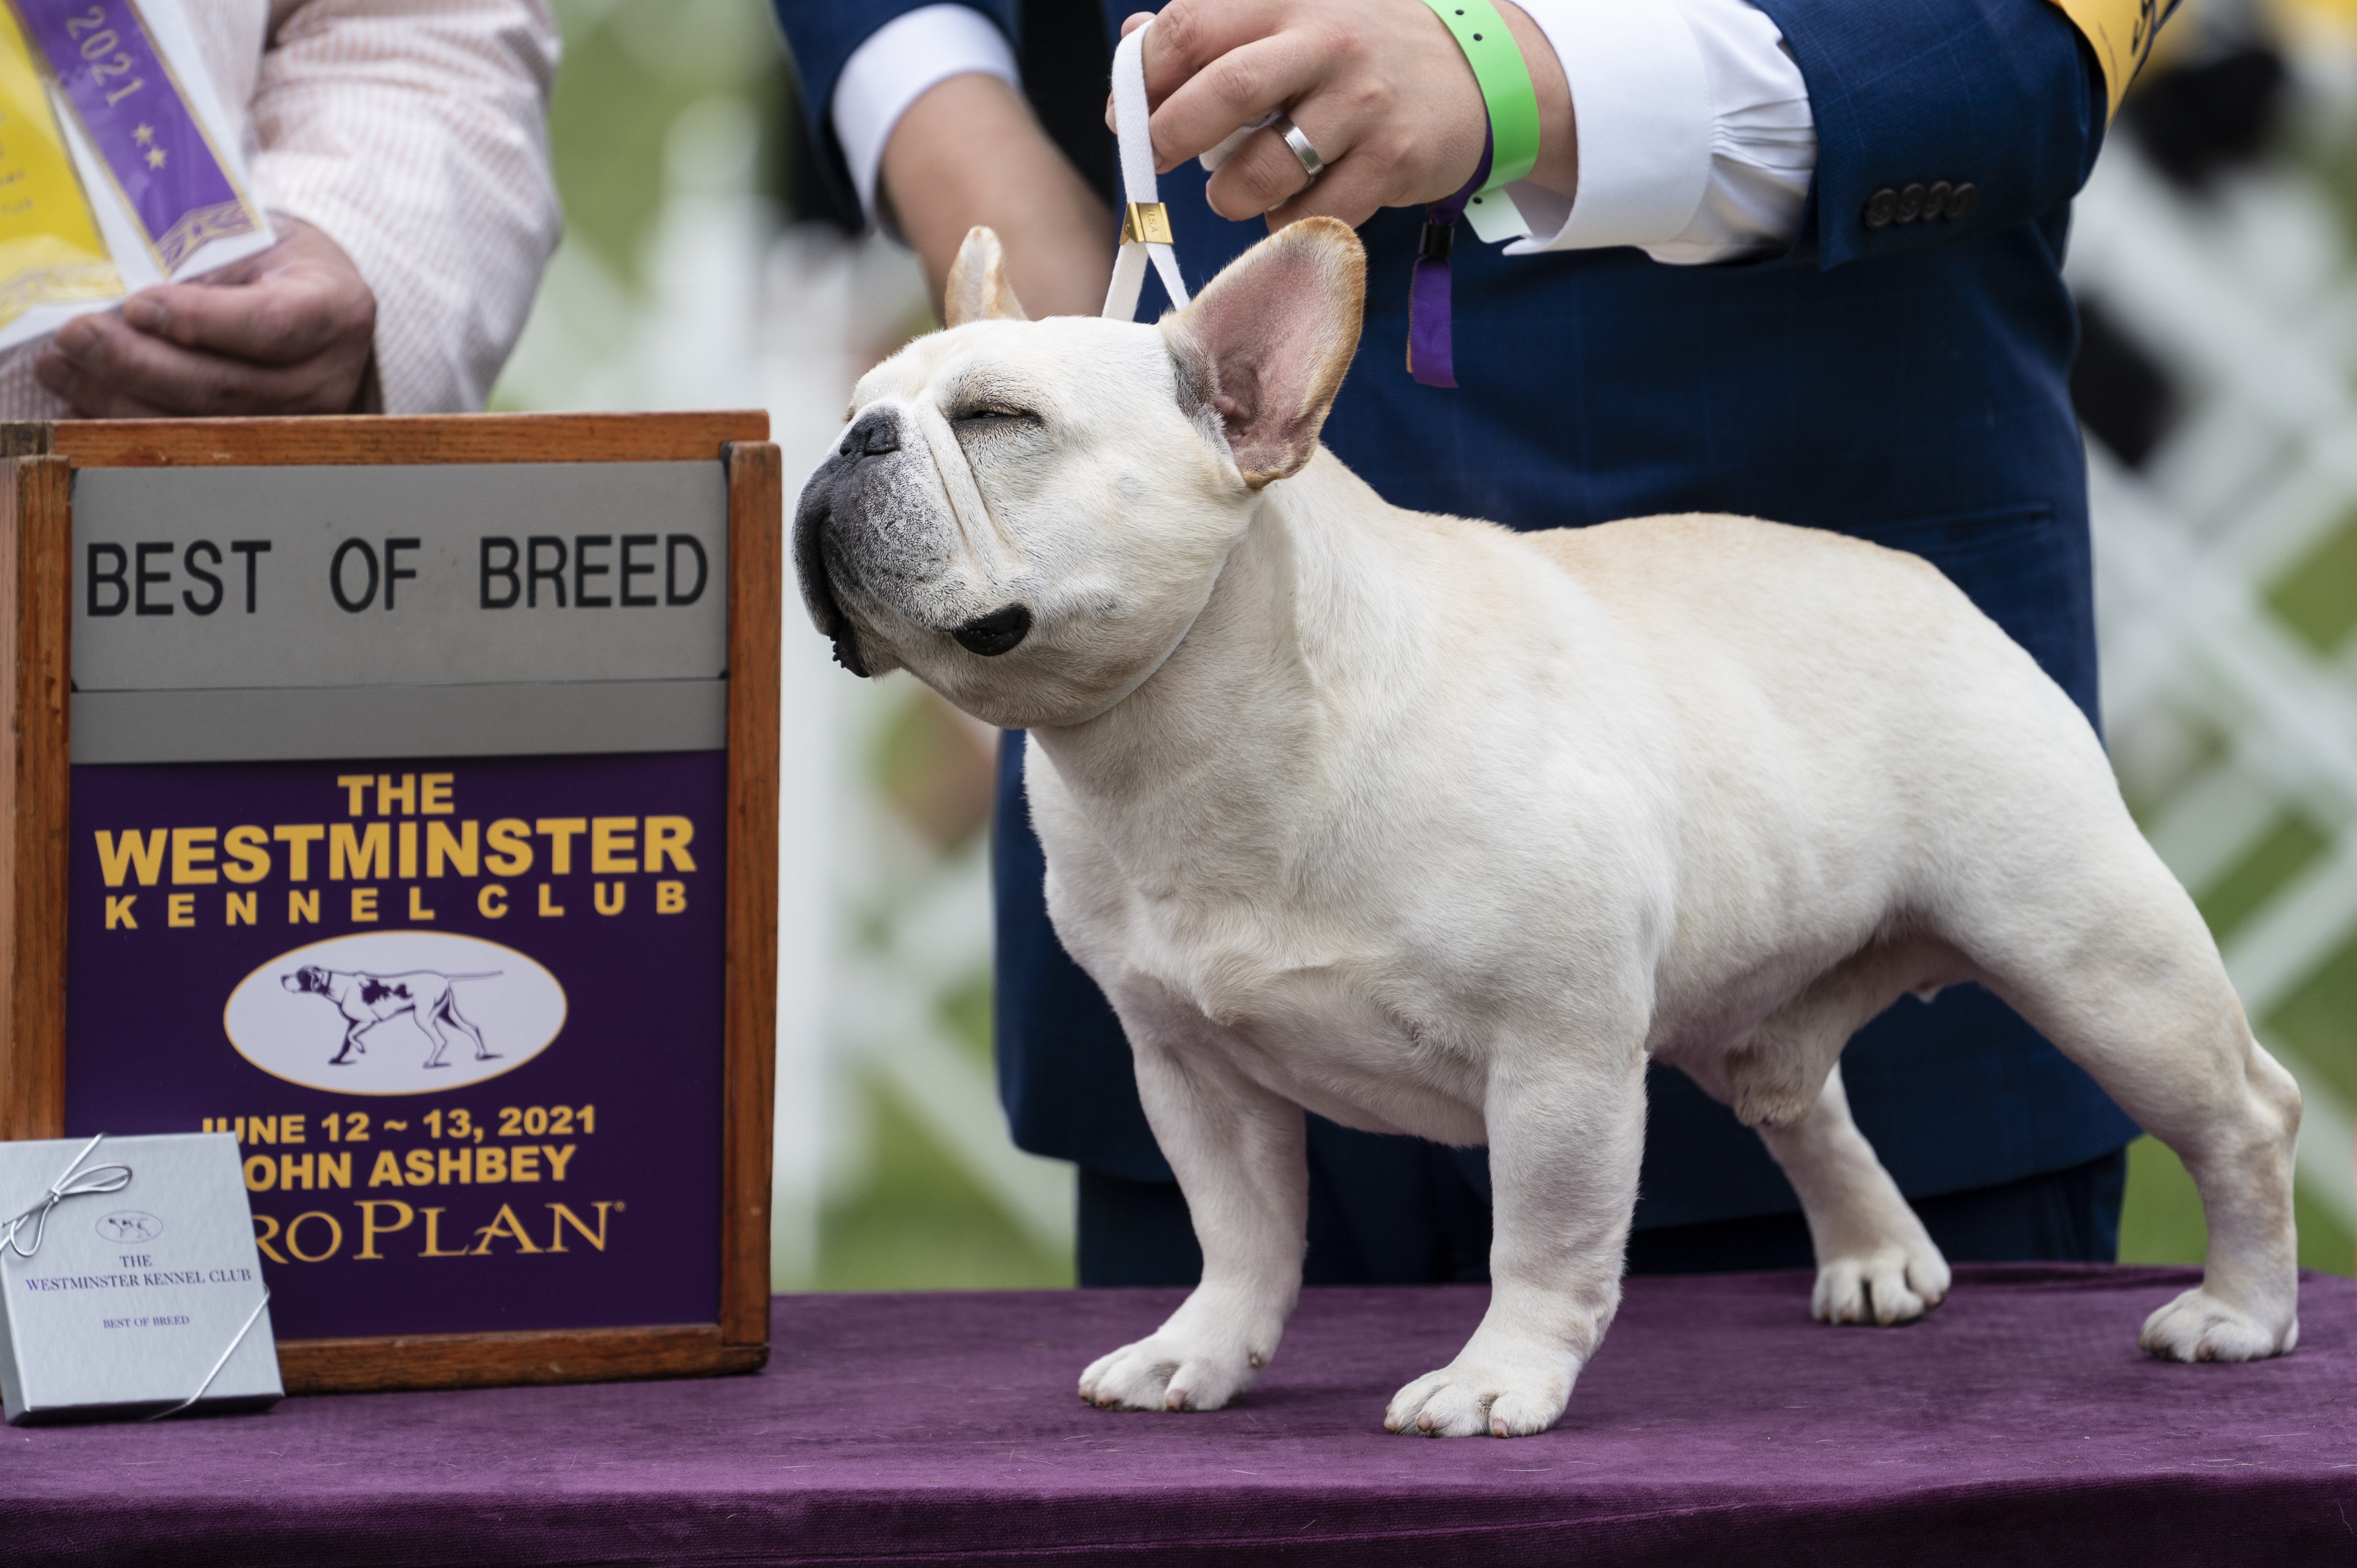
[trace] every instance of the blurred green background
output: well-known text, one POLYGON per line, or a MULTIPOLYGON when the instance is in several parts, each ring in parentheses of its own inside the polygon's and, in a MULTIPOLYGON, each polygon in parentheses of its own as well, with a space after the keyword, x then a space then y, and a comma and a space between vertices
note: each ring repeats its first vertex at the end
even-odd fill
MULTIPOLYGON (((798 991, 781 997, 779 1285, 854 1290, 1070 1284, 1070 1175, 1012 1152, 990 1095, 985 829, 989 737, 905 679, 811 687, 800 754, 790 725, 789 764, 825 775, 831 791, 808 875, 823 878, 814 973, 831 998, 796 1013, 798 991)), ((555 0, 567 48, 551 121, 568 233, 523 347, 494 397, 496 407, 661 406, 751 401, 771 408, 790 472, 824 448, 852 376, 931 321, 912 267, 888 246, 823 227, 800 137, 793 80, 762 0, 555 0), (744 251, 699 274, 715 247, 744 251)), ((2320 668, 2357 672, 2357 503, 2260 586, 2265 608, 2320 668)), ((2203 914, 2224 942, 2338 854, 2349 823, 2294 800, 2196 893, 2203 914)), ((2357 936, 2255 1021, 2309 1083, 2357 1104, 2357 936)), ((2336 215, 2343 304, 2357 275, 2357 119, 2309 113, 2272 142, 2263 175, 2336 215)), ((2122 1256, 2130 1262, 2198 1262, 2204 1231, 2190 1179, 2169 1152, 2147 1138, 2132 1148, 2122 1256)), ((2149 825, 2234 738, 2193 718, 2159 763, 2121 768, 2132 805, 2149 825)), ((2299 1212, 2302 1262, 2337 1274, 2353 1272, 2346 1186, 2321 1196, 2304 1166, 2299 1212)), ((2357 365, 2357 333, 2338 320, 2346 363, 2357 365)), ((2124 758, 2139 743, 2115 731, 2124 758)))

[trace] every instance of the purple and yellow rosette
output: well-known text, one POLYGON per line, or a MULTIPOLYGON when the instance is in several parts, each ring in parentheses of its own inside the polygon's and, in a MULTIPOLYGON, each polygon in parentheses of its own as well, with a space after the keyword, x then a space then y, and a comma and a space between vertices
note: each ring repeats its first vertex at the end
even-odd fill
POLYGON ((10 7, 141 232, 159 270, 168 276, 208 242, 255 232, 264 227, 260 215, 224 164, 133 0, 8 0, 10 7))

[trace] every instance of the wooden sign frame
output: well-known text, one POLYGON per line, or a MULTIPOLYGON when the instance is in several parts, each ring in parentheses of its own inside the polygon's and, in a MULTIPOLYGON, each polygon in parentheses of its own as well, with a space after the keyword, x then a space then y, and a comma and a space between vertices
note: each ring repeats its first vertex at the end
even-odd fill
POLYGON ((277 1351, 288 1393, 566 1382, 753 1371, 768 1359, 770 1201, 773 1086, 780 627, 783 572, 781 467, 763 412, 725 413, 343 417, 0 424, 0 1138, 56 1138, 65 1135, 71 593, 71 473, 121 467, 722 461, 728 510, 726 873, 721 1255, 718 1320, 712 1324, 280 1341, 277 1351))

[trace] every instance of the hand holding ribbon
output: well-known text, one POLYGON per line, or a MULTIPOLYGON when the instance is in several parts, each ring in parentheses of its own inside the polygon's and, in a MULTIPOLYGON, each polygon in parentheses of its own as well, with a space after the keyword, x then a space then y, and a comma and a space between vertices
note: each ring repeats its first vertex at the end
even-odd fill
POLYGON ((160 285, 132 296, 118 314, 92 314, 68 322, 36 361, 36 377, 83 417, 329 413, 354 411, 368 381, 376 313, 375 295, 344 252, 318 230, 280 215, 274 222, 284 239, 271 249, 196 282, 160 285))

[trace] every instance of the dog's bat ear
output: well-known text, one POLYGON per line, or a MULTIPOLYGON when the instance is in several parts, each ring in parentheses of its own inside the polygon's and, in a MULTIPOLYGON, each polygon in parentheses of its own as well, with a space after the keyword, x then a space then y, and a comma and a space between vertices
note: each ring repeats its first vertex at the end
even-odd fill
POLYGON ((1162 329, 1178 364, 1182 389, 1191 387, 1222 420, 1229 447, 1247 485, 1254 489, 1298 471, 1314 453, 1321 425, 1352 359, 1361 331, 1364 301, 1365 252, 1353 230, 1335 219, 1318 217, 1298 220, 1253 247, 1216 275, 1184 310, 1163 319, 1162 329))
POLYGON ((975 320, 996 319, 1028 320, 1006 276, 1004 250, 994 230, 977 225, 969 231, 949 273, 943 304, 946 325, 952 328, 975 320))

